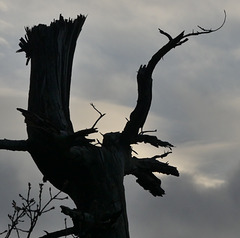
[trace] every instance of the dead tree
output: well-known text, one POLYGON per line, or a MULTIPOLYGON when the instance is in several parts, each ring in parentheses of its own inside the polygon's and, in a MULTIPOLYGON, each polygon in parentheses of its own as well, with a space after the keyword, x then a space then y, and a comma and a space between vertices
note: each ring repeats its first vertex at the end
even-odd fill
MULTIPOLYGON (((143 127, 148 115, 152 98, 152 74, 157 64, 164 55, 174 48, 186 42, 189 36, 211 33, 221 28, 224 23, 218 28, 214 30, 199 27, 200 30, 189 34, 181 33, 173 38, 167 33, 159 29, 159 32, 168 38, 168 43, 155 53, 147 64, 140 66, 137 75, 138 97, 137 104, 125 126, 122 132, 112 132, 104 134, 102 143, 97 145, 86 136, 97 132, 96 123, 91 127, 75 132, 70 119, 69 103, 72 63, 77 40, 86 18, 80 14, 75 20, 60 18, 54 21, 48 26, 41 24, 32 28, 26 28, 26 37, 20 39, 20 48, 17 52, 26 52, 27 64, 31 61, 31 67, 29 97, 27 110, 18 108, 25 118, 27 129, 28 139, 18 141, 5 139, 0 141, 0 149, 29 152, 43 176, 44 181, 50 181, 55 187, 69 195, 76 205, 75 210, 62 206, 62 212, 72 218, 73 227, 47 234, 43 237, 59 237, 71 234, 81 237, 106 238, 128 238, 129 236, 123 180, 125 175, 132 174, 137 178, 137 182, 154 196, 161 196, 165 193, 161 186, 161 180, 152 173, 157 172, 169 175, 179 176, 178 169, 160 161, 157 159, 166 156, 171 152, 173 145, 143 131, 143 127), (138 143, 147 143, 156 147, 165 147, 169 149, 167 153, 149 158, 138 158, 133 156, 131 145, 138 143)), ((99 119, 104 115, 99 112, 99 119)))

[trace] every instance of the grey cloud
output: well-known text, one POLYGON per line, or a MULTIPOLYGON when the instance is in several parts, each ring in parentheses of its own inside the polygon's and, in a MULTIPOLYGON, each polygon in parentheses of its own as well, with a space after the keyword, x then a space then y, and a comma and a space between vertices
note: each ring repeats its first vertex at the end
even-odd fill
MULTIPOLYGON (((239 199, 239 191, 231 183, 214 188, 204 188, 194 183, 192 177, 186 174, 182 174, 179 179, 171 178, 163 178, 163 186, 167 193, 164 198, 152 198, 147 193, 136 188, 132 189, 134 185, 131 181, 127 187, 127 196, 129 200, 129 204, 128 208, 129 212, 130 224, 132 224, 132 230, 133 237, 155 237, 159 236, 164 237, 210 237, 235 237, 240 232, 238 223, 240 212, 238 208, 239 199)), ((239 182, 237 178, 236 183, 239 182)))

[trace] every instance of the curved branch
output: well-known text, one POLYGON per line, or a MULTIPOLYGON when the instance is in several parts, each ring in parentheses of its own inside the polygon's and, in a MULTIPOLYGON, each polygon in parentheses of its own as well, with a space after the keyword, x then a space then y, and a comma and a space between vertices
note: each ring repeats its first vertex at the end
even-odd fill
POLYGON ((130 120, 126 123, 126 125, 122 133, 122 137, 121 140, 129 144, 131 144, 136 136, 137 136, 140 128, 143 128, 143 126, 145 122, 151 105, 152 97, 152 78, 149 76, 145 65, 144 66, 140 66, 137 76, 138 91, 138 95, 137 104, 130 116, 130 120))
POLYGON ((198 25, 198 28, 202 31, 196 31, 196 33, 193 29, 192 33, 189 33, 183 36, 185 37, 182 38, 186 38, 190 36, 195 36, 199 35, 212 33, 217 31, 221 29, 225 24, 226 23, 226 19, 227 15, 226 16, 226 12, 224 9, 224 17, 223 21, 221 25, 215 29, 210 29, 204 28, 198 25))
POLYGON ((167 37, 169 41, 153 55, 147 65, 141 65, 137 75, 138 93, 138 97, 137 104, 130 116, 130 120, 127 122, 125 127, 122 133, 122 141, 126 143, 130 144, 134 141, 138 134, 139 129, 143 127, 145 122, 151 105, 152 97, 152 75, 155 68, 158 63, 163 57, 165 55, 171 50, 176 47, 179 46, 188 41, 187 37, 210 33, 215 32, 222 28, 226 21, 226 13, 224 10, 224 19, 222 24, 218 28, 214 29, 206 29, 202 27, 198 26, 201 31, 194 32, 187 34, 184 33, 184 31, 182 32, 174 38, 169 34, 159 28, 159 32, 167 37))
MULTIPOLYGON (((130 144, 131 144, 134 139, 138 134, 139 129, 143 127, 145 122, 151 105, 152 97, 152 74, 156 66, 162 57, 172 49, 177 46, 183 37, 185 32, 181 32, 177 37, 173 38, 167 37, 170 39, 168 43, 162 47, 159 51, 154 54, 150 60, 147 65, 141 65, 137 75, 138 93, 138 97, 137 104, 130 116, 130 120, 127 123, 122 133, 122 140, 130 144)), ((164 33, 165 35, 168 33, 164 33)))

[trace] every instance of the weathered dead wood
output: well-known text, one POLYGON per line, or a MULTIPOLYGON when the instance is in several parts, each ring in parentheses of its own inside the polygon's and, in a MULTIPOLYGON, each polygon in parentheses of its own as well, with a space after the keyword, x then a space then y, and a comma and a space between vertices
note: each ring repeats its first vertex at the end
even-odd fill
POLYGON ((30 113, 34 113, 48 121, 59 129, 71 134, 73 130, 70 118, 69 109, 70 88, 71 80, 72 65, 76 42, 86 18, 82 15, 80 15, 74 20, 65 20, 61 15, 59 20, 52 22, 50 26, 43 25, 41 24, 32 28, 26 28, 26 37, 20 39, 20 48, 17 52, 25 51, 28 63, 31 59, 31 67, 30 84, 28 104, 28 110, 30 113))
POLYGON ((85 20, 84 16, 80 15, 74 20, 66 20, 61 16, 49 26, 39 25, 32 28, 26 28, 26 37, 20 39, 20 51, 26 52, 27 62, 31 61, 31 68, 28 110, 18 109, 23 115, 27 125, 28 139, 24 141, 18 141, 0 140, 0 149, 20 150, 29 152, 44 177, 44 181, 49 180, 55 187, 69 195, 76 205, 76 209, 62 208, 63 213, 72 218, 74 226, 60 231, 45 234, 44 238, 57 237, 73 234, 80 237, 97 238, 129 238, 129 233, 123 180, 125 175, 132 174, 137 177, 137 182, 155 196, 161 196, 165 193, 161 186, 161 180, 152 173, 156 172, 175 176, 179 176, 178 170, 167 163, 159 162, 157 158, 163 158, 172 152, 173 145, 168 142, 160 140, 155 136, 146 134, 142 130, 148 115, 152 99, 152 74, 157 64, 164 55, 174 48, 186 42, 188 36, 210 33, 214 31, 201 28, 201 32, 193 32, 186 35, 182 32, 174 38, 162 30, 159 32, 168 38, 169 42, 154 54, 147 65, 140 66, 137 76, 138 94, 137 105, 131 114, 130 118, 122 132, 113 132, 104 134, 101 146, 94 145, 92 140, 85 138, 90 134, 97 132, 96 124, 104 115, 97 110, 100 116, 92 127, 74 133, 70 118, 69 105, 72 63, 77 39, 85 20), (142 142, 157 147, 167 147, 169 151, 151 158, 138 159, 132 155, 131 145, 142 142))

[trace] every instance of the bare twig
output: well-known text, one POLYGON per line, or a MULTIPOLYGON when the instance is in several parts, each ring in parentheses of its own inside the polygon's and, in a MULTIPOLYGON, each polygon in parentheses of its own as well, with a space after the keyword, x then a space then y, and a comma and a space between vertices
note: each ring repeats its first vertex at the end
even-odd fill
POLYGON ((214 29, 209 29, 199 26, 200 25, 196 26, 202 31, 192 31, 192 33, 189 33, 183 36, 185 37, 182 38, 186 38, 190 36, 194 36, 204 34, 206 34, 218 31, 219 30, 225 25, 226 21, 226 16, 227 18, 226 12, 224 9, 224 18, 222 24, 218 27, 214 29))
MULTIPOLYGON (((226 19, 227 15, 225 9, 224 12, 224 18, 222 24, 218 27, 214 29, 209 29, 202 27, 198 25, 196 26, 201 30, 199 31, 192 30, 192 32, 187 34, 184 34, 184 31, 181 37, 178 42, 175 43, 175 46, 179 46, 188 41, 188 37, 193 36, 195 36, 199 35, 212 33, 217 31, 221 29, 225 24, 226 23, 226 19)), ((173 41, 174 38, 168 33, 159 28, 159 32, 163 35, 165 35, 169 40, 169 42, 173 41)))
POLYGON ((102 117, 106 115, 106 113, 103 113, 103 114, 95 107, 93 103, 89 104, 92 106, 94 110, 98 112, 100 115, 99 117, 93 125, 92 128, 94 128, 98 122, 102 117))
POLYGON ((66 197, 59 197, 61 191, 54 195, 52 195, 51 190, 52 189, 49 190, 50 198, 44 205, 42 200, 43 190, 43 184, 39 184, 39 190, 38 201, 37 201, 33 198, 31 198, 31 185, 32 184, 28 183, 28 189, 26 197, 20 194, 19 195, 19 196, 23 202, 19 207, 15 201, 11 202, 14 210, 12 215, 8 215, 9 218, 11 223, 8 225, 8 229, 5 231, 0 233, 0 235, 5 235, 5 238, 9 238, 15 230, 17 237, 21 238, 20 237, 21 233, 27 233, 27 238, 31 238, 30 237, 33 231, 36 226, 38 220, 41 215, 48 212, 53 209, 55 208, 53 207, 49 207, 50 203, 51 203, 55 200, 63 200, 68 198, 66 197), (24 222, 26 228, 26 223, 28 228, 23 229, 20 225, 24 222))
POLYGON ((145 131, 141 130, 139 134, 140 135, 142 135, 147 133, 151 133, 155 132, 153 133, 157 132, 156 128, 155 130, 149 130, 145 131))

